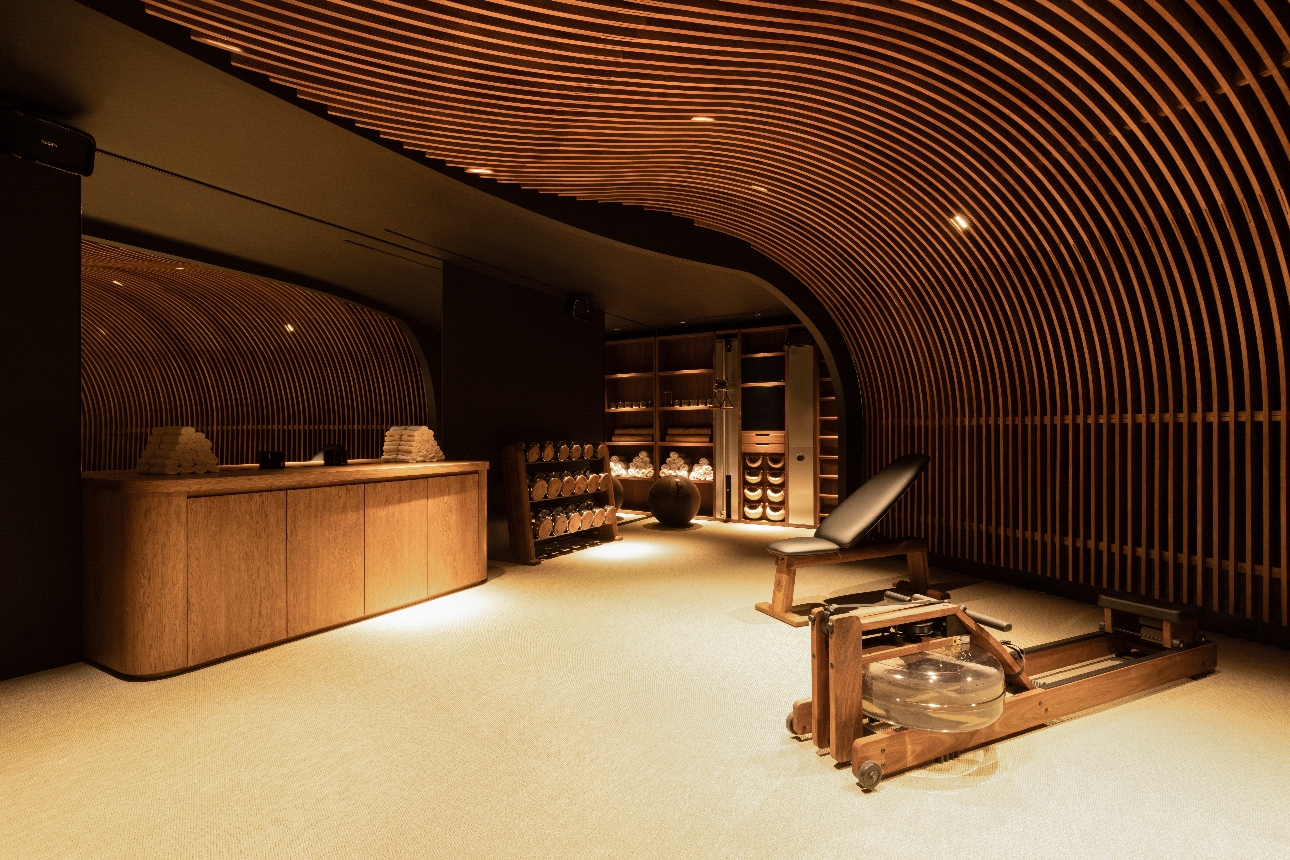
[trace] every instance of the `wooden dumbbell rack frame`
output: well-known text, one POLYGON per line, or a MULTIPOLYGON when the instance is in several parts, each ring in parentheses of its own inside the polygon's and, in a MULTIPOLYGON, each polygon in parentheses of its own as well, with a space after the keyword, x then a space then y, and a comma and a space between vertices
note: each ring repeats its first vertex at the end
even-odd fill
POLYGON ((1195 621, 1163 625, 1163 643, 1145 637, 1137 614, 1106 609, 1102 631, 1026 649, 1023 664, 959 605, 929 601, 920 605, 871 605, 840 612, 829 606, 811 612, 811 660, 812 698, 795 702, 787 720, 788 731, 799 740, 811 739, 821 754, 828 753, 840 764, 848 762, 863 789, 871 790, 884 775, 914 768, 1167 683, 1212 672, 1217 665, 1217 646, 1200 635, 1195 621), (969 732, 935 732, 874 722, 862 713, 863 669, 867 663, 934 649, 950 648, 963 635, 1004 665, 1008 694, 1001 717, 988 727, 969 732), (880 634, 903 625, 946 618, 944 633, 909 644, 884 643, 880 634), (1076 674, 1037 682, 1031 678, 1068 669, 1076 674), (1114 665, 1081 671, 1085 664, 1102 659, 1114 665))
MULTIPOLYGON (((581 493, 533 502, 530 495, 529 473, 542 469, 577 468, 598 460, 537 460, 530 463, 526 456, 527 447, 523 442, 506 445, 503 452, 503 479, 505 488, 512 560, 529 565, 539 565, 541 561, 537 553, 538 542, 532 531, 532 505, 544 505, 548 502, 571 502, 585 496, 591 497, 610 510, 605 525, 584 531, 597 535, 605 542, 620 540, 617 523, 617 505, 614 494, 608 447, 599 445, 604 454, 598 459, 608 480, 593 493, 581 493)), ((542 544, 568 536, 562 535, 544 539, 542 544)))

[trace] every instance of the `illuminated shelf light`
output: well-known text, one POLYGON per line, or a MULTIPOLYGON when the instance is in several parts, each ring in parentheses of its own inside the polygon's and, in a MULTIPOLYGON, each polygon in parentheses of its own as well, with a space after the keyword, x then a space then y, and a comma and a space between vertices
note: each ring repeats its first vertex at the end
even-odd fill
POLYGON ((487 168, 477 168, 467 168, 465 173, 479 175, 491 175, 493 171, 487 168))
POLYGON ((703 122, 708 123, 715 122, 715 117, 700 115, 691 117, 691 122, 703 122))
POLYGON ((951 219, 951 221, 959 230, 964 231, 968 230, 972 226, 970 221, 964 214, 956 214, 951 219))

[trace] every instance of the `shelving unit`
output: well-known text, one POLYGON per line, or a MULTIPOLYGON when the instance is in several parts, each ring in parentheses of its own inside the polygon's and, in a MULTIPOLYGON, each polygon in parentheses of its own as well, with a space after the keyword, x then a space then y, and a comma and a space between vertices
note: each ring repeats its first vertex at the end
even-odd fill
POLYGON ((602 541, 618 541, 617 508, 609 464, 610 453, 607 445, 597 445, 599 456, 588 459, 584 457, 560 457, 555 451, 547 458, 542 451, 535 459, 529 459, 528 446, 522 442, 506 445, 503 454, 503 477, 506 494, 511 550, 514 561, 536 566, 546 550, 555 553, 568 538, 595 533, 602 541), (580 517, 578 528, 542 537, 535 536, 533 527, 534 513, 581 504, 590 500, 600 515, 593 513, 589 528, 585 528, 580 517), (597 471, 596 489, 589 491, 575 480, 563 482, 558 495, 543 494, 542 498, 535 499, 532 487, 534 476, 553 471, 570 471, 594 467, 597 471), (601 520, 601 526, 594 525, 597 518, 601 520))
POLYGON ((786 417, 787 406, 786 365, 786 327, 740 330, 740 438, 738 511, 742 520, 767 524, 787 524, 786 417))
MULTIPOLYGON (((647 512, 649 491, 670 451, 684 451, 692 467, 703 457, 713 462, 713 407, 706 404, 713 397, 715 336, 711 332, 606 342, 605 428, 610 454, 629 462, 642 450, 648 452, 654 469, 654 478, 618 477, 625 491, 620 506, 625 511, 647 512), (710 441, 667 441, 668 430, 694 430, 693 436, 706 432, 710 441), (637 435, 650 437, 650 441, 614 441, 615 434, 637 429, 637 435), (621 402, 646 401, 649 406, 624 408, 610 405, 621 402), (669 405, 692 400, 704 405, 669 405)), ((713 516, 713 481, 694 481, 701 498, 699 516, 713 516)))
MULTIPOLYGON (((620 477, 625 492, 619 507, 629 511, 648 511, 648 492, 669 452, 683 453, 693 467, 701 457, 717 467, 715 406, 707 406, 721 361, 716 341, 737 340, 737 373, 729 372, 732 386, 737 385, 738 410, 731 413, 739 429, 725 443, 722 468, 731 476, 732 518, 766 524, 815 523, 837 505, 837 429, 832 384, 826 372, 814 372, 819 350, 810 354, 808 381, 796 370, 794 391, 805 393, 792 395, 807 423, 795 425, 794 440, 787 439, 789 332, 803 330, 797 325, 610 341, 606 345, 605 427, 611 453, 629 463, 642 449, 650 455, 655 478, 620 477), (783 483, 770 485, 767 476, 760 476, 762 516, 754 520, 744 515, 745 491, 759 483, 747 481, 744 453, 773 454, 782 465, 783 483), (798 485, 793 511, 788 511, 788 445, 808 457, 814 456, 814 467, 794 474, 812 483, 798 485), (691 430, 707 434, 708 441, 667 441, 668 431, 691 430), (767 519, 765 504, 770 486, 784 517, 778 521, 767 519), (614 434, 635 430, 650 441, 613 442, 614 434), (610 405, 643 400, 648 406, 623 408, 610 405), (675 405, 690 400, 703 405, 675 405)), ((700 517, 715 515, 715 492, 725 493, 724 477, 719 488, 713 482, 695 481, 701 495, 700 517)))
POLYGON ((817 417, 818 506, 817 519, 822 520, 838 505, 838 434, 836 396, 826 363, 821 356, 819 363, 816 413, 817 417))

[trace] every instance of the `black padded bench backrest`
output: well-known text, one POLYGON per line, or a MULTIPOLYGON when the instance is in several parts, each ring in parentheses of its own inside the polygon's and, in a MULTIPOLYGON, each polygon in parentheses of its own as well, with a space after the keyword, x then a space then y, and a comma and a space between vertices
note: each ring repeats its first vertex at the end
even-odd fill
POLYGON ((910 454, 897 459, 877 473, 832 511, 815 533, 816 537, 830 541, 842 547, 850 547, 868 534, 922 473, 931 458, 923 454, 910 454))

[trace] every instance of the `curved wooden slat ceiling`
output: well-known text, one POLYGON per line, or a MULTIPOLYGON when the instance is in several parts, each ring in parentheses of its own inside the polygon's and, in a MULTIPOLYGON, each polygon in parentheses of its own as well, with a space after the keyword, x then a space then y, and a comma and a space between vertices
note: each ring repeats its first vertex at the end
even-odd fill
POLYGON ((396 322, 382 314, 331 297, 272 281, 86 240, 82 240, 82 383, 81 457, 83 470, 134 469, 152 426, 191 425, 208 435, 222 464, 254 463, 259 450, 284 450, 290 461, 308 460, 327 443, 344 443, 352 459, 379 457, 385 429, 396 424, 422 423, 427 412, 426 392, 416 354, 396 322))
POLYGON ((1286 624, 1286 440, 1283 425, 1290 156, 1290 6, 1271 0, 887 0, 883 2, 451 2, 147 0, 148 9, 329 110, 448 163, 542 191, 662 209, 747 240, 810 286, 845 330, 862 379, 868 471, 911 449, 933 455, 933 469, 890 526, 928 534, 940 553, 1048 576, 1200 603, 1222 612, 1286 624))

